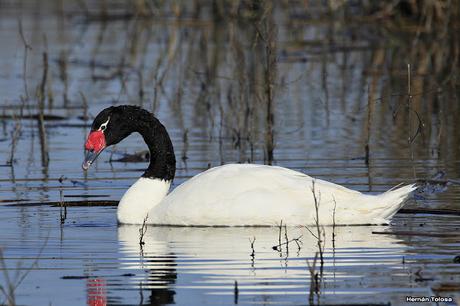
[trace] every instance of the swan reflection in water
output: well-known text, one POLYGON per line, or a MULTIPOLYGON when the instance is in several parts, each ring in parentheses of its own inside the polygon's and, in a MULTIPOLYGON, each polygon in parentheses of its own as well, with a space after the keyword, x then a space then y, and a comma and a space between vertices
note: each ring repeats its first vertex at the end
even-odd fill
MULTIPOLYGON (((245 296, 266 300, 279 301, 281 295, 284 300, 304 301, 309 292, 310 276, 307 259, 311 265, 318 250, 318 242, 314 235, 317 228, 310 228, 312 234, 306 228, 296 227, 279 228, 245 227, 162 227, 148 226, 143 239, 144 245, 139 244, 140 238, 139 225, 120 225, 118 229, 118 237, 120 245, 121 269, 129 269, 137 276, 131 279, 131 288, 137 288, 150 293, 149 300, 144 298, 146 304, 159 305, 178 303, 177 299, 191 299, 192 304, 216 298, 215 302, 232 300, 237 291, 241 299, 245 296), (239 289, 235 291, 235 281, 239 289), (254 254, 251 247, 253 241, 254 254), (286 239, 291 242, 286 244, 286 239)), ((404 249, 399 240, 389 235, 374 235, 371 231, 382 230, 383 226, 350 226, 334 228, 335 242, 332 241, 333 227, 325 227, 322 235, 324 239, 323 254, 324 258, 323 281, 328 283, 322 293, 332 292, 337 294, 362 288, 378 288, 392 275, 387 271, 396 264, 400 264, 404 249), (366 284, 362 284, 362 279, 366 279, 366 284)), ((320 270, 320 259, 316 264, 316 270, 320 270)))

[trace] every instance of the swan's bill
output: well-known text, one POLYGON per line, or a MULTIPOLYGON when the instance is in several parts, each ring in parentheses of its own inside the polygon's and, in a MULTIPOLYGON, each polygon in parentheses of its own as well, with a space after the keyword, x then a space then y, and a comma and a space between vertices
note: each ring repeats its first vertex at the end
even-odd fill
POLYGON ((82 165, 83 170, 87 170, 105 148, 106 144, 105 136, 102 130, 91 131, 85 144, 85 157, 84 161, 82 165))
POLYGON ((82 164, 83 171, 84 170, 88 170, 91 165, 97 158, 102 151, 97 152, 93 150, 85 150, 85 158, 82 164))

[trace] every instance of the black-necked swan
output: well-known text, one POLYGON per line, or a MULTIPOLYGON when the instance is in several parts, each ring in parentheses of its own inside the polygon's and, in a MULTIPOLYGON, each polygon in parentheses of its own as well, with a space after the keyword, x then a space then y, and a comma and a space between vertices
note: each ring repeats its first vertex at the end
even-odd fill
POLYGON ((117 215, 119 223, 142 224, 145 219, 147 224, 194 226, 275 226, 281 222, 288 225, 304 225, 315 224, 316 220, 323 225, 334 224, 379 224, 388 223, 392 216, 400 209, 411 192, 416 189, 415 185, 408 185, 377 195, 367 195, 330 182, 312 178, 302 173, 282 167, 252 164, 229 164, 212 168, 193 177, 180 185, 168 194, 171 183, 175 176, 176 162, 172 142, 165 128, 153 114, 136 106, 123 105, 104 109, 95 118, 85 146, 86 156, 82 167, 86 171, 102 151, 108 146, 116 144, 134 132, 141 134, 150 151, 150 163, 143 175, 126 192, 118 204, 117 215), (315 196, 317 204, 315 209, 315 196))

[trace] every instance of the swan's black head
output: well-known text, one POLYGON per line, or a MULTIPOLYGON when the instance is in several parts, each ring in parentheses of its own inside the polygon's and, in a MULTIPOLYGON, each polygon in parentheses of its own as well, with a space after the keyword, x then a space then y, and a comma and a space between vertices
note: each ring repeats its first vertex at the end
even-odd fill
POLYGON ((118 143, 132 133, 134 125, 133 122, 136 119, 131 115, 130 109, 136 107, 128 106, 120 106, 114 107, 112 106, 101 111, 96 117, 93 122, 90 133, 85 144, 85 159, 82 165, 83 169, 87 170, 90 166, 97 158, 100 153, 107 147, 118 143))
POLYGON ((133 132, 139 132, 142 136, 148 147, 150 152, 150 164, 142 176, 149 178, 157 178, 172 181, 175 174, 175 160, 174 151, 171 140, 165 128, 153 114, 136 106, 122 105, 123 106, 110 107, 103 110, 96 116, 93 123, 87 140, 85 144, 85 160, 82 165, 83 169, 87 170, 105 148, 118 143, 128 136, 133 132))

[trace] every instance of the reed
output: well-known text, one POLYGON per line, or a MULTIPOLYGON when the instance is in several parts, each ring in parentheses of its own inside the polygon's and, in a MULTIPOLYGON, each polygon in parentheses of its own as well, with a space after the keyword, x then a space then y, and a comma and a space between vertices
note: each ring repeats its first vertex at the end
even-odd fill
POLYGON ((27 75, 27 70, 28 54, 32 49, 32 48, 29 44, 26 39, 23 31, 22 20, 20 19, 19 18, 18 23, 19 34, 24 47, 23 70, 22 74, 23 80, 24 91, 25 95, 25 99, 28 100, 29 98, 28 88, 27 75))
POLYGON ((317 305, 319 305, 319 303, 320 282, 318 281, 319 277, 318 273, 316 272, 316 268, 318 257, 318 252, 315 252, 314 258, 313 258, 311 262, 307 259, 306 260, 310 277, 310 281, 309 292, 308 297, 309 305, 315 305, 315 295, 316 297, 317 305))
MULTIPOLYGON (((321 192, 316 193, 315 186, 316 183, 314 179, 312 182, 311 190, 314 202, 315 214, 315 233, 306 226, 305 227, 316 240, 317 242, 317 250, 313 259, 312 263, 310 263, 307 258, 307 263, 310 274, 310 284, 309 301, 310 305, 315 305, 315 295, 316 297, 316 305, 319 305, 320 303, 321 286, 323 281, 324 259, 324 251, 326 239, 324 227, 320 225, 319 215, 319 211, 321 199, 321 192), (319 272, 316 271, 317 264, 318 258, 320 262, 319 272)), ((334 223, 333 237, 335 237, 335 208, 334 206, 333 215, 333 225, 334 223)))
MULTIPOLYGON (((412 143, 412 113, 411 111, 412 101, 411 80, 411 65, 407 63, 407 106, 409 118, 408 123, 408 140, 410 151, 410 158, 413 164, 414 158, 414 153, 412 143)), ((414 169, 414 177, 415 175, 415 167, 414 169)))
POLYGON ((60 224, 62 225, 64 224, 67 217, 67 206, 64 200, 62 186, 61 186, 59 191, 60 203, 59 201, 60 211, 60 224))
POLYGON ((181 157, 181 159, 185 167, 187 168, 187 162, 188 158, 187 154, 189 147, 189 130, 187 129, 185 129, 182 135, 182 141, 183 147, 181 157))
POLYGON ((336 230, 336 207, 337 203, 336 202, 335 197, 333 197, 334 206, 333 211, 333 215, 332 220, 333 218, 332 231, 332 245, 334 250, 335 250, 335 246, 336 230))
MULTIPOLYGON (((16 149, 22 130, 22 125, 21 120, 23 111, 23 106, 25 103, 20 104, 22 105, 20 109, 19 115, 14 115, 13 113, 13 118, 15 122, 14 128, 12 132, 11 133, 11 143, 10 156, 7 162, 7 164, 12 166, 14 165, 16 149)), ((26 100, 22 97, 20 98, 24 101, 26 100)))
POLYGON ((29 98, 27 76, 27 71, 28 55, 32 48, 26 39, 24 33, 23 29, 22 20, 18 18, 18 27, 19 35, 23 44, 24 48, 23 67, 22 76, 25 96, 20 96, 21 102, 18 115, 13 114, 13 119, 15 123, 13 131, 11 133, 11 144, 10 155, 7 161, 7 164, 13 166, 14 163, 16 150, 19 139, 22 133, 22 124, 23 110, 27 103, 29 98))
POLYGON ((365 147, 365 163, 369 168, 370 143, 371 139, 372 123, 372 116, 374 107, 374 103, 373 98, 371 95, 370 90, 368 90, 367 110, 367 137, 365 147))
POLYGON ((238 286, 238 282, 236 281, 234 281, 234 303, 235 305, 238 304, 239 292, 238 286))
POLYGON ((68 67, 68 56, 67 51, 63 50, 60 53, 58 61, 59 73, 59 77, 62 83, 64 88, 63 93, 63 103, 64 107, 67 107, 69 102, 68 93, 69 86, 68 67))
POLYGON ((148 219, 148 214, 144 219, 141 228, 139 228, 139 244, 141 247, 141 249, 143 245, 145 245, 144 237, 147 231, 147 227, 148 228, 146 223, 148 219))
POLYGON ((266 16, 262 28, 263 32, 259 32, 264 45, 265 55, 264 77, 264 81, 266 105, 266 130, 265 139, 267 156, 267 162, 270 166, 273 162, 274 142, 274 110, 275 106, 274 101, 274 90, 276 74, 276 54, 277 50, 276 45, 277 38, 276 35, 276 27, 273 20, 272 12, 273 8, 270 4, 267 4, 266 16))
POLYGON ((282 244, 281 240, 282 234, 283 224, 283 220, 281 220, 279 226, 278 242, 278 245, 281 246, 282 244))
MULTIPOLYGON (((84 121, 88 121, 90 119, 88 115, 88 103, 87 99, 85 95, 82 91, 79 92, 82 102, 83 114, 82 118, 84 121)), ((86 135, 86 132, 85 133, 86 135)))
POLYGON ((44 241, 43 245, 40 248, 37 255, 33 260, 30 266, 26 267, 22 267, 22 262, 18 262, 15 269, 11 269, 6 263, 3 248, 0 247, 0 269, 3 273, 4 282, 5 286, 0 284, 0 291, 3 295, 5 302, 0 300, 0 305, 16 306, 16 292, 18 288, 26 278, 32 270, 38 267, 38 262, 40 259, 44 249, 48 243, 49 235, 44 241), (16 271, 14 275, 10 275, 10 270, 16 271))
POLYGON ((145 95, 144 84, 144 80, 143 73, 141 69, 140 68, 137 72, 138 78, 138 84, 139 82, 138 91, 138 97, 141 108, 143 105, 145 95))
POLYGON ((311 191, 313 195, 314 204, 315 212, 315 224, 316 234, 314 234, 307 228, 310 232, 316 239, 320 258, 321 267, 325 266, 324 265, 323 251, 325 240, 323 238, 325 234, 324 228, 321 224, 320 220, 319 219, 319 211, 321 198, 321 194, 320 192, 316 193, 315 187, 316 181, 312 179, 312 184, 311 191))
POLYGON ((46 51, 43 54, 43 69, 42 80, 39 88, 38 97, 38 110, 39 108, 38 119, 39 133, 41 152, 41 157, 42 165, 45 169, 48 168, 49 162, 49 153, 46 133, 46 129, 44 121, 44 117, 45 101, 46 97, 45 93, 47 81, 48 71, 48 55, 46 51))
POLYGON ((283 222, 282 219, 278 227, 278 244, 273 246, 272 245, 272 249, 277 251, 280 253, 280 257, 282 257, 283 250, 283 246, 285 246, 286 259, 288 258, 289 254, 289 244, 294 242, 296 244, 297 248, 297 254, 299 254, 301 249, 301 246, 303 243, 301 239, 303 236, 301 235, 295 238, 289 239, 288 234, 287 226, 285 223, 283 226, 283 222), (283 228, 284 230, 284 243, 282 239, 283 235, 283 228))
POLYGON ((250 258, 251 256, 251 265, 254 269, 255 259, 255 253, 254 244, 256 240, 256 237, 253 237, 253 240, 249 239, 250 243, 251 251, 250 258))

